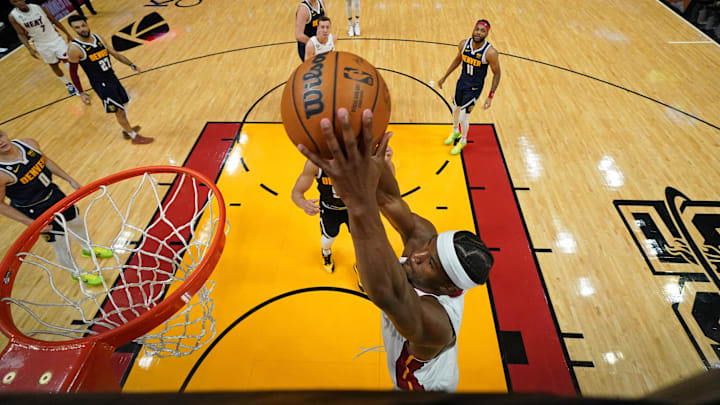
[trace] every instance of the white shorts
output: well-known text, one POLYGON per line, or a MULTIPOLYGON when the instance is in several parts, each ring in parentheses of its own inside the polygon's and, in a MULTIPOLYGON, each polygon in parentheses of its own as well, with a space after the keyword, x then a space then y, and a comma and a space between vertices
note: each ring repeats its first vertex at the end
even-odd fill
POLYGON ((68 45, 59 35, 55 41, 48 43, 36 43, 35 47, 44 62, 48 64, 55 64, 62 60, 67 60, 68 56, 68 45))

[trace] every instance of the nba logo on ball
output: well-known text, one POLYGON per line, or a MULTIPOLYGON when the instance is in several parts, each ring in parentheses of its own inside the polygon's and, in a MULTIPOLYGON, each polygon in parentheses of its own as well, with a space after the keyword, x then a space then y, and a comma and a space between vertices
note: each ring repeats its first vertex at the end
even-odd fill
MULTIPOLYGON (((332 157, 320 129, 320 120, 325 117, 332 121, 338 108, 344 107, 348 110, 353 131, 359 135, 362 127, 361 123, 362 111, 369 108, 373 113, 373 138, 376 144, 384 133, 390 118, 391 106, 390 96, 386 83, 375 67, 359 56, 346 52, 331 52, 318 55, 298 66, 287 81, 283 92, 281 104, 281 113, 284 126, 289 137, 294 144, 301 144, 327 158, 332 157)), ((335 133, 340 134, 339 123, 335 122, 335 133)))

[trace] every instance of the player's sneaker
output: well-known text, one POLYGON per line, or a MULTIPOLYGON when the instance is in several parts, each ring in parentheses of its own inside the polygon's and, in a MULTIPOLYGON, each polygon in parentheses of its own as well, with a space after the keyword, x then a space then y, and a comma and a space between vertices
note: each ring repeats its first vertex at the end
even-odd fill
MULTIPOLYGON (((113 257, 113 253, 112 250, 106 248, 98 247, 93 247, 93 253, 94 251, 96 257, 106 259, 104 258, 109 258, 113 257)), ((91 257, 92 255, 90 251, 86 249, 82 249, 82 256, 85 257, 91 257)))
POLYGON ((136 133, 136 137, 131 140, 132 144, 139 145, 152 143, 155 139, 151 137, 144 137, 136 133))
POLYGON ((68 92, 70 96, 73 96, 78 95, 78 92, 76 88, 71 83, 67 83, 66 86, 68 92))
POLYGON ((354 35, 356 36, 360 36, 360 29, 359 22, 356 22, 354 25, 354 35))
POLYGON ((335 264, 333 260, 332 259, 332 254, 324 255, 323 253, 323 266, 326 272, 330 273, 331 274, 333 273, 335 268, 335 264))
POLYGON ((450 152, 452 155, 456 155, 459 154, 466 145, 468 143, 460 141, 452 148, 450 152))
MULTIPOLYGON (((85 274, 80 276, 80 279, 87 284, 91 286, 95 286, 102 285, 102 279, 100 276, 93 274, 85 274)), ((72 279, 76 281, 79 279, 73 275, 72 274, 72 279)))
POLYGON ((462 135, 461 134, 459 131, 453 130, 449 136, 445 139, 444 143, 445 145, 449 145, 451 144, 462 135))
MULTIPOLYGON (((131 139, 130 135, 124 130, 122 130, 123 138, 126 139, 131 139)), ((137 133, 138 132, 141 130, 141 126, 137 125, 139 126, 136 126, 132 127, 132 130, 137 133)))
POLYGON ((357 278, 357 285, 360 291, 364 293, 366 292, 363 286, 362 285, 359 275, 357 267, 357 263, 353 264, 353 271, 354 271, 357 278))
POLYGON ((351 24, 349 27, 348 31, 348 35, 349 37, 353 37, 355 35, 354 30, 354 26, 351 24))

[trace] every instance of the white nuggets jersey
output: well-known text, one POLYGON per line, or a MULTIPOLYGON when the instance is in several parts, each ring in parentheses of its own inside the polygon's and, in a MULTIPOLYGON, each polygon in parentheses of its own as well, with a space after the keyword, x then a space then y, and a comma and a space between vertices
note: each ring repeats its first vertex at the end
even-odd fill
POLYGON ((320 43, 316 36, 311 37, 310 40, 312 44, 315 48, 315 54, 318 55, 332 51, 334 51, 334 39, 332 34, 329 34, 327 42, 324 44, 320 43))
POLYGON ((55 30, 53 25, 41 7, 35 4, 27 4, 29 8, 28 12, 22 12, 19 8, 14 8, 10 13, 19 25, 23 27, 27 31, 29 38, 33 40, 36 46, 38 45, 49 44, 61 38, 55 30))
POLYGON ((436 298, 446 311, 451 322, 455 336, 455 341, 436 357, 428 361, 422 361, 415 358, 409 352, 409 343, 396 329, 388 317, 383 312, 381 329, 387 357, 387 363, 391 377, 396 389, 412 391, 438 391, 455 392, 459 379, 457 339, 462 319, 464 306, 464 291, 457 296, 437 296, 415 289, 418 296, 430 295, 436 298))

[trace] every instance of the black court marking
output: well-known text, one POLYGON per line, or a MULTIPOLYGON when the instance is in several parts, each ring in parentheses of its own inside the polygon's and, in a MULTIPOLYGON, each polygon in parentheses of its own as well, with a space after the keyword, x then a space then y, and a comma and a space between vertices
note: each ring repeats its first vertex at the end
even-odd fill
MULTIPOLYGON (((558 69, 609 85, 654 102, 701 122, 715 129, 720 131, 720 126, 711 123, 663 102, 642 94, 638 92, 593 76, 555 65, 530 58, 499 52, 500 55, 540 64, 546 66, 558 69)), ((135 73, 118 79, 122 80, 175 65, 229 53, 274 46, 283 45, 296 45, 296 41, 287 41, 226 50, 181 60, 145 70, 140 73, 135 73)), ((397 38, 340 38, 336 40, 343 41, 349 40, 358 41, 384 41, 407 42, 457 47, 457 44, 444 43, 440 42, 397 38)), ((64 97, 1 122, 0 125, 4 124, 47 107, 64 100, 72 98, 74 96, 66 96, 64 97)), ((422 83, 443 99, 449 110, 452 111, 452 109, 445 99, 433 88, 427 84, 411 76, 405 75, 422 83)), ((387 69, 378 68, 378 70, 394 71, 387 69)), ((394 73, 403 74, 398 72, 394 73)))
POLYGON ((130 342, 117 348, 115 351, 117 353, 135 353, 141 349, 142 345, 139 344, 134 342, 130 342))
POLYGON ((538 253, 552 253, 552 249, 550 248, 533 248, 532 251, 538 253))
POLYGON ((483 190, 487 189, 483 186, 479 186, 475 187, 469 187, 470 190, 483 190))
POLYGON ((449 162, 450 161, 446 160, 441 167, 437 170, 435 174, 438 175, 441 173, 448 164, 449 162))
POLYGON ((261 183, 260 186, 267 191, 272 194, 276 196, 278 195, 278 193, 261 183))
POLYGON ((397 71, 391 69, 383 68, 377 68, 377 70, 381 70, 386 71, 410 78, 416 81, 432 91, 434 93, 441 99, 448 109, 448 111, 452 113, 452 108, 445 98, 436 90, 431 86, 423 81, 418 79, 414 76, 397 71))
POLYGON ((562 333, 562 337, 564 338, 579 339, 584 339, 584 335, 581 333, 562 333))
POLYGON ((574 360, 570 362, 570 366, 573 367, 581 367, 594 368, 595 366, 593 362, 591 361, 574 361, 574 360))
POLYGON ((436 206, 436 209, 441 210, 446 210, 449 208, 446 206, 436 206))
POLYGON ((419 185, 411 190, 401 195, 401 197, 405 197, 419 190, 420 190, 421 187, 419 185))
POLYGON ((240 160, 240 162, 243 168, 246 172, 248 172, 250 171, 243 157, 241 157, 240 160))
POLYGON ((531 189, 528 187, 515 187, 515 190, 520 191, 528 191, 531 189))
POLYGON ((312 292, 324 291, 344 293, 357 296, 364 299, 369 300, 366 295, 357 291, 336 287, 310 287, 296 290, 284 293, 269 299, 251 309, 237 319, 224 330, 214 339, 200 356, 193 366, 180 387, 178 392, 183 393, 201 365, 210 353, 225 336, 241 322, 254 313, 272 303, 294 295, 312 292))
POLYGON ((181 241, 170 241, 168 244, 172 246, 172 245, 179 246, 183 246, 186 244, 181 241))
POLYGON ((231 203, 228 205, 232 207, 235 206, 241 206, 241 203, 231 203))
POLYGON ((157 184, 157 185, 162 186, 172 186, 173 183, 171 182, 160 182, 158 183, 157 184))
POLYGON ((87 323, 82 320, 76 319, 71 321, 71 325, 84 325, 87 323))
MULTIPOLYGON (((246 122, 249 115, 259 102, 265 98, 268 95, 274 91, 287 83, 287 80, 275 86, 266 92, 252 104, 253 105, 249 108, 241 121, 235 136, 235 140, 234 145, 239 141, 241 133, 243 127, 246 122)), ((223 166, 224 168, 224 163, 223 166)))
POLYGON ((221 141, 233 141, 236 139, 234 138, 221 138, 221 141))
POLYGON ((499 252, 501 249, 497 247, 488 247, 488 250, 492 251, 499 252))
POLYGON ((475 142, 472 140, 467 140, 467 143, 471 144, 475 142))
POLYGON ((500 349, 503 362, 507 364, 521 364, 528 365, 528 360, 526 350, 524 346, 522 335, 520 331, 500 331, 500 349))

